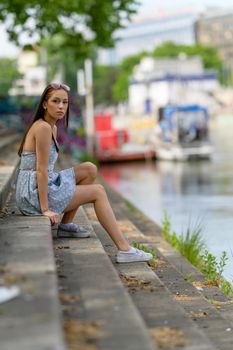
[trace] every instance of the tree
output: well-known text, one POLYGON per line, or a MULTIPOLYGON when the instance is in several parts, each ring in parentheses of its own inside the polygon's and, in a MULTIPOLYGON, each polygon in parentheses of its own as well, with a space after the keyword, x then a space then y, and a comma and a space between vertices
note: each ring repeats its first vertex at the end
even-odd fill
POLYGON ((73 48, 73 52, 76 57, 84 56, 88 54, 92 46, 110 47, 114 45, 114 40, 113 35, 117 29, 122 27, 125 22, 129 20, 136 11, 138 5, 137 0, 109 0, 105 1, 81 0, 65 0, 49 1, 39 0, 35 1, 29 0, 12 0, 10 1, 0 0, 0 21, 4 21, 11 40, 18 44, 22 44, 21 36, 27 34, 33 41, 38 43, 41 39, 59 34, 61 34, 60 50, 67 47, 73 48))
POLYGON ((178 57, 182 53, 189 57, 194 56, 199 56, 202 58, 203 64, 206 69, 215 69, 218 74, 219 80, 222 81, 223 62, 220 57, 216 48, 209 46, 205 46, 200 44, 196 44, 192 46, 176 44, 172 42, 167 42, 155 48, 152 54, 152 56, 156 58, 161 57, 178 57))
POLYGON ((67 83, 70 87, 72 91, 77 91, 77 80, 76 76, 77 74, 77 70, 83 66, 83 57, 76 57, 74 54, 74 49, 71 47, 67 47, 60 49, 63 38, 62 34, 58 34, 48 38, 41 40, 40 46, 36 47, 36 50, 38 54, 38 64, 46 66, 47 70, 47 81, 49 82, 53 81, 54 77, 58 72, 62 73, 62 80, 67 83))
POLYGON ((0 60, 0 70, 1 74, 0 79, 0 96, 3 97, 8 95, 8 92, 9 90, 12 86, 14 81, 20 76, 17 69, 16 61, 11 59, 3 58, 1 59, 0 60))
POLYGON ((115 101, 114 102, 113 93, 113 87, 117 79, 119 72, 119 67, 117 66, 106 66, 96 65, 94 68, 94 95, 95 105, 103 104, 104 105, 113 105, 115 101))
POLYGON ((116 82, 113 87, 113 97, 115 102, 124 101, 128 100, 128 92, 129 78, 133 71, 133 68, 139 63, 142 58, 150 54, 146 52, 144 52, 139 53, 139 54, 127 57, 122 61, 119 67, 119 73, 118 78, 116 82))

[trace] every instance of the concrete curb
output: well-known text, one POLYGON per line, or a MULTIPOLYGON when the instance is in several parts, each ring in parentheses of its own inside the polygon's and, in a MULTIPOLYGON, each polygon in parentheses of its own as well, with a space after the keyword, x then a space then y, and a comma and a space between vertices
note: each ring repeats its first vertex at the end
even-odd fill
POLYGON ((16 132, 17 133, 15 133, 8 135, 1 135, 0 146, 0 151, 1 151, 8 146, 20 140, 21 136, 21 134, 20 134, 16 132))
MULTIPOLYGON (((84 308, 85 320, 94 321, 100 324, 100 328, 104 335, 98 339, 97 347, 102 350, 117 350, 121 349, 128 350, 153 350, 157 349, 148 333, 143 320, 128 294, 124 288, 117 273, 103 248, 83 210, 80 208, 76 219, 78 224, 83 225, 91 231, 91 237, 87 239, 58 239, 54 241, 57 246, 63 246, 64 243, 68 249, 63 249, 57 250, 57 257, 62 264, 60 272, 63 276, 60 281, 65 289, 65 293, 72 292, 78 294, 82 301, 82 306, 79 306, 80 309, 84 308)), ((82 315, 77 316, 79 321, 82 315)))
POLYGON ((18 158, 15 158, 15 164, 13 165, 4 166, 0 166, 0 209, 1 211, 4 206, 6 201, 9 194, 11 190, 14 185, 14 180, 16 176, 17 169, 18 163, 19 162, 18 158))
POLYGON ((14 299, 0 305, 2 315, 0 318, 0 328, 1 350, 10 350, 14 349, 23 350, 29 350, 33 349, 40 350, 64 350, 65 348, 61 323, 60 306, 58 300, 56 269, 54 262, 51 234, 51 227, 48 219, 44 217, 26 217, 19 215, 12 215, 0 219, 0 264, 2 272, 0 276, 3 285, 17 285, 20 289, 20 294, 14 299))
POLYGON ((13 186, 16 173, 16 169, 19 161, 19 158, 16 150, 17 142, 20 136, 19 134, 9 135, 5 136, 1 139, 0 144, 0 210, 2 210, 7 198, 9 193, 13 186), (7 150, 6 151, 6 146, 9 146, 7 150))

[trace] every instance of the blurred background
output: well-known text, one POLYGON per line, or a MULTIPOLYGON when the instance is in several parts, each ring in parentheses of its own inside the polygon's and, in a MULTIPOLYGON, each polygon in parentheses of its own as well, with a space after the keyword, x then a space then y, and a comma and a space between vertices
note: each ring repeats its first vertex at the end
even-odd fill
POLYGON ((65 83, 71 87, 70 105, 72 114, 69 130, 65 131, 62 124, 59 129, 59 141, 64 149, 77 161, 91 160, 99 162, 100 173, 109 184, 153 220, 160 224, 165 211, 170 215, 173 229, 180 234, 189 226, 201 222, 203 228, 202 233, 208 249, 218 257, 225 249, 230 257, 224 275, 232 282, 233 254, 233 110, 233 7, 231 1, 185 0, 165 1, 148 0, 102 1, 96 4, 88 0, 84 2, 69 1, 65 6, 60 0, 53 5, 39 1, 32 7, 31 1, 0 1, 0 128, 13 127, 22 132, 30 122, 40 95, 49 82, 65 83))

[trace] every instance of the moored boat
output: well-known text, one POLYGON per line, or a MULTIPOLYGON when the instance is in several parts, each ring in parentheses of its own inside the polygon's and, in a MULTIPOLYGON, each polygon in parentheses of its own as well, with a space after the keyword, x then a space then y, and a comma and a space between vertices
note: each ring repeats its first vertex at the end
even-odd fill
POLYGON ((154 158, 155 154, 154 148, 150 145, 137 143, 131 140, 129 130, 125 129, 117 129, 113 128, 112 123, 112 117, 109 113, 104 115, 99 115, 95 116, 95 157, 101 162, 115 162, 137 160, 143 160, 150 159, 154 158))
POLYGON ((160 142, 156 149, 156 158, 166 160, 171 160, 184 161, 192 159, 203 159, 210 158, 213 152, 213 147, 209 139, 209 126, 208 128, 209 117, 207 108, 199 105, 184 105, 180 106, 168 106, 160 110, 159 120, 160 136, 160 142))

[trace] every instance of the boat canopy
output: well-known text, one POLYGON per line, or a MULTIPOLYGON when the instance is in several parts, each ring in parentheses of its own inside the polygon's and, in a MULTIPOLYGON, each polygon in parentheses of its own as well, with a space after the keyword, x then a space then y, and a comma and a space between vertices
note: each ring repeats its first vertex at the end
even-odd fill
POLYGON ((196 141, 202 141, 207 139, 208 135, 208 110, 206 107, 198 105, 178 105, 174 106, 167 106, 160 109, 159 114, 159 124, 162 132, 163 142, 173 142, 188 143, 196 141))

